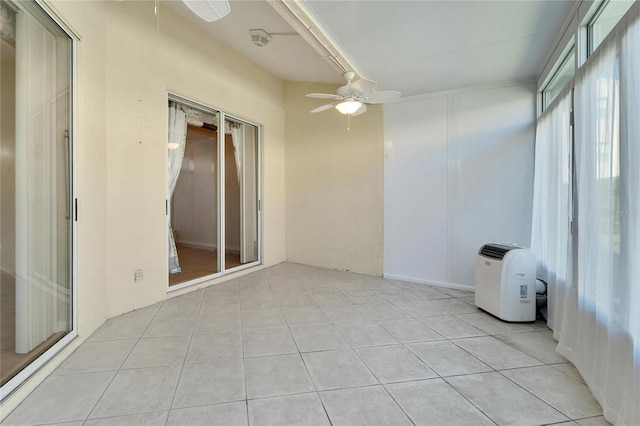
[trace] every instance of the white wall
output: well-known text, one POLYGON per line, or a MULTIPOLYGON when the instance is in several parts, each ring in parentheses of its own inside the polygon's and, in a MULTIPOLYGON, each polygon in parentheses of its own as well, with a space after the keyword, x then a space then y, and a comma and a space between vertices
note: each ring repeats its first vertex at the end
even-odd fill
POLYGON ((528 247, 530 236, 533 180, 533 157, 535 130, 535 84, 531 83, 473 90, 430 96, 385 106, 384 233, 385 243, 384 275, 388 277, 420 282, 434 282, 461 288, 473 288, 475 255, 482 244, 489 242, 514 242, 528 247))

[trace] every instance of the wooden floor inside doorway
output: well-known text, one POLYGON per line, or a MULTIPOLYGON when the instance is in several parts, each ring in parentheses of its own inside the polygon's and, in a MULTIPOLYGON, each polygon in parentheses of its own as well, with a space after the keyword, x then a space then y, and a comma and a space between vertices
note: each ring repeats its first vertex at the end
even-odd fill
MULTIPOLYGON (((172 286, 205 276, 211 275, 219 272, 217 257, 217 249, 212 249, 178 243, 176 245, 181 272, 169 275, 169 285, 172 286)), ((225 256, 225 269, 233 268, 241 265, 239 253, 227 250, 225 256)))

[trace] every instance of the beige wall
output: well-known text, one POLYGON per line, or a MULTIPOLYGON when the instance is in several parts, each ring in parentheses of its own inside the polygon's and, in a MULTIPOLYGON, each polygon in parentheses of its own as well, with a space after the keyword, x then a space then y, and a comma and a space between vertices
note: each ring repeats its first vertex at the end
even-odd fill
POLYGON ((286 133, 286 214, 287 218, 286 233, 287 259, 293 262, 378 275, 382 275, 383 235, 383 128, 382 107, 370 106, 366 114, 350 118, 349 131, 347 117, 332 109, 318 114, 309 114, 310 110, 322 104, 322 100, 306 98, 305 94, 311 92, 334 93, 338 86, 324 84, 287 82, 285 86, 285 103, 287 112, 286 133))
POLYGON ((164 210, 166 163, 166 98, 169 91, 257 123, 264 125, 265 172, 264 177, 264 213, 265 229, 270 230, 264 235, 265 265, 284 261, 284 240, 273 232, 282 232, 284 211, 271 200, 284 192, 284 173, 271 165, 272 158, 284 156, 284 131, 283 82, 195 28, 193 24, 167 8, 161 9, 159 34, 152 5, 147 2, 108 2, 105 7, 107 27, 106 68, 106 103, 108 178, 108 240, 107 245, 108 273, 108 315, 112 316, 166 298, 167 267, 166 263, 166 219, 164 210), (144 270, 144 281, 137 283, 132 280, 136 269, 144 270))
POLYGON ((105 68, 106 26, 103 20, 104 4, 99 2, 68 2, 55 4, 53 8, 65 11, 64 15, 60 14, 82 38, 82 42, 77 44, 76 89, 75 168, 76 195, 78 199, 78 217, 76 237, 76 251, 77 313, 78 323, 75 327, 82 338, 86 337, 107 318, 107 176, 106 103, 106 75, 105 68))
MULTIPOLYGON (((285 260, 284 235, 285 219, 284 153, 285 119, 283 82, 214 39, 161 3, 159 31, 152 1, 57 1, 47 2, 56 14, 81 39, 77 44, 77 77, 76 175, 79 219, 77 226, 77 306, 79 339, 65 350, 65 354, 95 330, 105 319, 167 298, 167 236, 165 211, 167 91, 184 96, 253 122, 263 125, 263 260, 266 267, 285 260), (134 272, 137 268, 144 270, 144 280, 134 284, 134 272)), ((1 404, 2 416, 9 412, 64 356, 59 356, 1 404)), ((205 284, 169 294, 173 296, 207 285, 205 284)))

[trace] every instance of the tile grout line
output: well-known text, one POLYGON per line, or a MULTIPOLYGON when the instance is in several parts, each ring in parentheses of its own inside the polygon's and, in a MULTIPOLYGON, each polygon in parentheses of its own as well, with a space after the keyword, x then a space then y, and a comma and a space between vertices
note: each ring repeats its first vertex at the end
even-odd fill
MULTIPOLYGON (((375 373, 364 360, 358 352, 357 349, 347 342, 348 345, 351 350, 370 373, 379 383, 376 385, 368 385, 362 387, 377 386, 382 386, 385 391, 396 405, 411 423, 415 425, 415 423, 402 407, 389 392, 385 385, 375 373)), ((368 318, 375 324, 376 324, 388 333, 396 342, 396 343, 388 345, 389 346, 397 346, 397 344, 404 346, 396 337, 392 335, 376 320, 370 317, 368 318)), ((342 337, 346 341, 345 337, 336 326, 335 323, 331 322, 331 325, 342 337)), ((338 289, 338 292, 348 299, 348 297, 342 291, 338 289)), ((423 361, 417 358, 419 362, 423 361)), ((352 389, 352 387, 344 389, 352 389)), ((318 307, 323 310, 321 306, 318 307)), ((373 347, 379 347, 378 345, 373 347)), ((428 369, 432 371, 434 370, 428 369)), ((325 409, 326 412, 326 406, 325 409)))
MULTIPOLYGON (((401 342, 401 345, 413 356, 421 362, 438 376, 430 379, 423 379, 426 380, 440 379, 458 394, 467 401, 492 423, 497 424, 497 423, 475 404, 453 386, 445 379, 448 377, 457 377, 469 375, 470 374, 464 374, 452 376, 443 376, 427 363, 407 346, 408 342, 401 342)), ((443 340, 432 340, 438 342, 445 341, 453 343, 449 337, 443 336, 443 340)), ((446 316, 455 317, 454 314, 443 311, 446 316)), ((411 317, 422 324, 420 320, 407 312, 411 317)), ((440 334, 426 325, 427 324, 423 324, 428 328, 434 331, 438 336, 440 334)), ((410 383, 418 381, 417 379, 412 381, 400 382, 403 383, 410 383)), ((483 364, 492 369, 492 367, 478 359, 483 364)), ((387 385, 383 385, 392 398, 393 398, 386 386, 387 385)), ((429 343, 427 342, 412 342, 410 343, 429 343)), ((425 300, 429 301, 433 299, 418 299, 421 300, 425 300)), ((400 309, 404 311, 402 307, 395 305, 400 309)), ((397 401, 395 402, 402 408, 397 401)))
POLYGON ((189 339, 187 344, 187 348, 184 355, 182 364, 180 365, 180 369, 176 383, 174 387, 173 394, 171 400, 169 404, 167 416, 164 423, 166 425, 169 420, 177 392, 178 387, 182 378, 182 375, 191 344, 193 336, 194 336, 197 324, 204 301, 204 297, 206 293, 206 290, 204 290, 197 312, 193 327, 189 336, 189 339))
MULTIPOLYGON (((377 386, 381 386, 387 394, 394 402, 396 405, 411 423, 415 426, 416 424, 414 420, 411 417, 389 391, 384 383, 376 375, 367 364, 365 361, 355 348, 352 348, 353 351, 363 364, 370 372, 374 376, 378 382, 377 386)), ((413 380, 409 382, 417 381, 413 380)), ((397 345, 392 345, 395 346, 397 345)))
MULTIPOLYGON (((448 381, 446 377, 443 377, 443 381, 452 389, 464 399, 467 401, 481 413, 488 419, 495 424, 498 425, 498 422, 491 417, 468 397, 459 390, 448 381)), ((462 375, 460 376, 448 376, 451 377, 461 377, 462 375)), ((483 373, 475 373, 478 374, 485 374, 483 373)))
MULTIPOLYGON (((442 376, 412 351, 405 343, 401 343, 411 354, 428 367, 436 374, 438 378, 444 382, 454 390, 459 395, 466 400, 488 419, 495 424, 497 424, 490 416, 463 394, 458 389, 451 385, 447 379, 449 377, 459 377, 477 374, 483 374, 489 372, 472 373, 449 376, 442 376)), ((450 342, 460 349, 491 369, 495 372, 498 371, 461 347, 453 342, 454 339, 443 336, 444 340, 450 342)), ((444 311, 448 317, 449 316, 457 318, 455 314, 444 311)), ((414 316, 409 314, 413 318, 422 323, 419 319, 414 316)), ((403 382, 405 383, 416 382, 414 381, 403 382)), ((414 343, 426 343, 424 342, 411 342, 414 343)), ((431 299, 421 299, 424 300, 433 300, 431 299)), ((429 327, 425 324, 429 329, 434 330, 429 327)), ((438 332, 433 331, 440 336, 438 332)), ((443 340, 434 340, 438 342, 443 340)), ((487 334, 487 336, 494 337, 488 334, 487 334)), ((399 305, 398 308, 403 309, 399 305)), ((428 381, 432 379, 424 379, 428 381)), ((484 337, 483 335, 478 337, 484 337)), ((469 325, 473 327, 470 323, 469 325)))
POLYGON ((561 415, 565 417, 570 420, 572 420, 571 417, 551 405, 527 389, 503 374, 502 373, 501 371, 496 371, 496 372, 509 381, 544 404, 561 415))
MULTIPOLYGON (((570 418, 570 417, 566 415, 541 399, 528 390, 512 380, 508 377, 504 375, 501 371, 487 364, 476 356, 457 344, 453 340, 457 339, 448 339, 451 343, 479 361, 480 362, 493 370, 489 372, 483 372, 473 373, 455 376, 446 376, 449 377, 456 377, 468 375, 481 374, 497 373, 528 393, 536 398, 546 405, 559 413, 565 417, 570 418)), ((490 333, 485 330, 481 330, 487 333, 487 337, 491 337, 496 338, 497 333, 490 333)), ((518 367, 512 369, 523 368, 531 368, 537 366, 530 366, 526 367, 518 367)), ((530 332, 533 330, 523 330, 522 333, 526 332, 530 332)), ((448 384, 453 387, 457 392, 457 389, 447 381, 448 384)), ((480 410, 483 414, 489 417, 484 411, 480 410)), ((519 352, 524 353, 518 349, 514 347, 514 349, 518 350, 519 352)), ((531 357, 540 362, 543 362, 533 357, 531 357)), ((468 401, 475 406, 471 400, 468 401)), ((473 324, 467 323, 473 326, 473 324)), ((513 334, 512 332, 507 334, 513 334)), ((481 337, 486 337, 484 336, 478 336, 481 337)), ((479 407, 476 408, 480 409, 479 407)))
MULTIPOLYGON (((245 352, 244 337, 244 332, 242 316, 242 308, 240 302, 240 278, 238 278, 236 283, 238 295, 238 302, 240 322, 240 337, 242 353, 242 360, 244 392, 245 396, 244 403, 245 407, 246 419, 246 424, 249 425, 250 419, 249 415, 248 396, 247 382, 246 371, 245 352)), ((260 271, 264 274, 264 269, 260 271)))
MULTIPOLYGON (((83 421, 83 424, 87 422, 90 418, 95 409, 100 402, 111 385, 121 370, 125 363, 149 327, 166 301, 163 301, 158 308, 149 321, 149 322, 142 331, 137 339, 135 344, 131 348, 126 357, 125 357, 109 382, 83 421)), ((126 340, 124 339, 116 339, 119 340, 126 340)))
MULTIPOLYGON (((320 396, 317 385, 311 376, 308 366, 301 352, 297 342, 291 331, 289 323, 286 320, 283 312, 283 317, 285 321, 286 326, 298 351, 298 354, 301 360, 307 374, 315 390, 315 394, 320 402, 323 409, 326 417, 330 425, 333 424, 323 400, 320 396)), ((271 284, 271 281, 268 276, 266 276, 269 286, 273 292, 273 288, 271 284)), ((298 281, 294 276, 294 280, 299 283, 298 281)))

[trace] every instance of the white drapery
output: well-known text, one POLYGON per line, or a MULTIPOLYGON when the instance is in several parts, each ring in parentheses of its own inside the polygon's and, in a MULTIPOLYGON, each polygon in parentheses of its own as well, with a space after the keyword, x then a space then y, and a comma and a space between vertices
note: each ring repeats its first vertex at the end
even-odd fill
POLYGON ((171 201, 180 172, 185 151, 187 128, 186 113, 174 103, 169 106, 168 117, 168 162, 167 185, 168 215, 167 213, 169 254, 168 261, 170 274, 180 272, 179 262, 171 221, 171 201))
POLYGON ((57 50, 56 37, 34 18, 24 11, 16 15, 16 117, 15 162, 15 205, 16 330, 15 345, 17 353, 27 353, 57 332, 69 330, 69 317, 70 295, 67 271, 68 221, 65 217, 67 206, 67 193, 65 175, 67 165, 64 156, 64 132, 66 124, 64 110, 67 105, 68 85, 57 86, 56 66, 58 54, 63 56, 63 52, 57 50))
POLYGON ((640 425, 640 159, 640 3, 636 3, 576 75, 575 94, 576 193, 577 205, 576 276, 566 288, 561 329, 553 335, 559 335, 558 351, 576 366, 603 408, 605 417, 615 424, 640 425))
POLYGON ((225 120, 225 134, 231 134, 237 175, 237 181, 240 198, 240 260, 242 264, 249 263, 257 260, 257 221, 256 217, 257 205, 257 153, 256 149, 257 139, 256 127, 246 124, 225 120))
POLYGON ((225 133, 231 135, 233 147, 234 147, 234 156, 236 167, 237 176, 238 182, 238 186, 242 185, 241 184, 242 168, 242 151, 244 144, 244 132, 243 125, 238 123, 232 122, 225 120, 225 133))
POLYGON ((568 84, 538 120, 536 132, 534 193, 531 247, 538 260, 538 274, 548 285, 548 323, 551 329, 561 329, 564 295, 568 278, 567 274, 570 256, 571 188, 571 154, 572 134, 570 122, 572 103, 572 84, 568 84))

